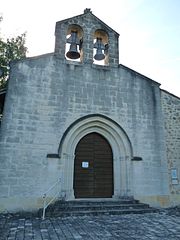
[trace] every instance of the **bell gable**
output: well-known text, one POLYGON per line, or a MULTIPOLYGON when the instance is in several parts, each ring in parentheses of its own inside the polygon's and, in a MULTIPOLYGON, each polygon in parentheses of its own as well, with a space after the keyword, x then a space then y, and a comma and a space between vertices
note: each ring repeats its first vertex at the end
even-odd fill
POLYGON ((85 9, 83 14, 70 18, 60 21, 56 23, 55 38, 55 53, 60 59, 75 60, 84 63, 91 63, 103 65, 118 66, 119 62, 119 55, 118 42, 119 34, 107 25, 93 14, 89 9, 85 9))

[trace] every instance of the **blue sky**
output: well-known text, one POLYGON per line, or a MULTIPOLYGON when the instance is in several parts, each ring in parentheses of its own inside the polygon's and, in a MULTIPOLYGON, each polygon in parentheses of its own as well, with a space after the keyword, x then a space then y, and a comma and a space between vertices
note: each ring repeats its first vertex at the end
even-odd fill
POLYGON ((56 22, 66 18, 81 14, 85 8, 90 8, 94 14, 120 34, 119 44, 120 52, 120 63, 121 63, 147 76, 160 83, 162 88, 180 97, 180 13, 180 0, 114 0, 108 1, 86 0, 44 0, 0 0, 0 13, 3 17, 3 21, 0 26, 1 37, 12 37, 27 31, 27 46, 29 51, 28 56, 33 56, 54 51, 54 31, 56 22))

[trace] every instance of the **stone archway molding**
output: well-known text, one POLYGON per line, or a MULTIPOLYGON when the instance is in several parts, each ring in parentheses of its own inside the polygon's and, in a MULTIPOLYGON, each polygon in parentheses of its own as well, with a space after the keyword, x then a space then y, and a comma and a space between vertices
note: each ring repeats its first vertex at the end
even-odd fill
POLYGON ((61 159, 62 167, 62 173, 63 191, 65 195, 67 200, 74 199, 73 183, 74 167, 74 155, 76 147, 81 138, 90 133, 95 132, 101 134, 109 143, 112 149, 113 155, 114 186, 114 197, 116 198, 124 196, 132 196, 132 178, 131 159, 133 155, 133 151, 131 143, 128 136, 124 130, 113 120, 105 116, 97 114, 99 115, 89 115, 79 119, 69 126, 69 127, 64 134, 61 140, 59 148, 59 155, 61 159))

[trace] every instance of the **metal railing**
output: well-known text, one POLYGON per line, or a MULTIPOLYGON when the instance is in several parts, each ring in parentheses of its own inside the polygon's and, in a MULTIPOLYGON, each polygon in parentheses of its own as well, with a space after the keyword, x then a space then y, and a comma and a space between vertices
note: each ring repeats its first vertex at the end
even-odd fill
POLYGON ((46 191, 43 195, 43 208, 42 219, 44 220, 45 218, 46 210, 49 205, 57 198, 60 193, 60 184, 61 180, 60 178, 46 191), (57 186, 58 188, 57 190, 53 195, 52 191, 52 189, 53 191, 57 186), (51 195, 47 195, 50 193, 52 193, 51 195), (59 184, 59 188, 58 186, 59 184), (48 199, 49 197, 49 201, 48 199))

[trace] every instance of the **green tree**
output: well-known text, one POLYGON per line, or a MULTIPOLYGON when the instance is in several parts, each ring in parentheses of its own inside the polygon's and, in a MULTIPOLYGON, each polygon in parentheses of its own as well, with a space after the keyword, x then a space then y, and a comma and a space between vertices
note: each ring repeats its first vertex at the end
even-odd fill
MULTIPOLYGON (((27 49, 25 46, 26 40, 26 33, 21 34, 21 35, 14 38, 9 38, 5 40, 1 38, 0 39, 0 89, 1 89, 7 86, 6 85, 8 79, 10 67, 10 62, 14 60, 19 60, 26 57, 27 49)), ((2 19, 0 16, 0 21, 2 21, 2 19)))

